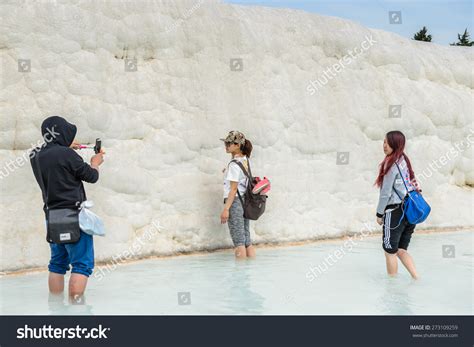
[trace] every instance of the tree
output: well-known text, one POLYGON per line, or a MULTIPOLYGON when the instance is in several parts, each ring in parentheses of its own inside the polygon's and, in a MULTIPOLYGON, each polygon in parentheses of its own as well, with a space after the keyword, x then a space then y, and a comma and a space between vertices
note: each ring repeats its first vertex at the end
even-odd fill
POLYGON ((452 43, 449 45, 456 46, 472 46, 474 45, 474 41, 470 41, 470 36, 466 28, 462 36, 459 33, 458 36, 458 42, 454 43, 452 43))
POLYGON ((415 33, 413 39, 416 40, 420 41, 431 42, 432 38, 432 36, 430 35, 426 35, 427 33, 427 29, 424 25, 423 27, 419 32, 415 33))

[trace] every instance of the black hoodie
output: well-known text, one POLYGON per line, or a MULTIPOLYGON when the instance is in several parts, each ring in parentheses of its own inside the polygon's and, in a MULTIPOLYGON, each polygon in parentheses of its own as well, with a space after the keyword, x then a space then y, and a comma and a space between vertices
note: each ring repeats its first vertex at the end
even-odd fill
POLYGON ((95 183, 99 177, 98 171, 89 165, 77 154, 75 150, 69 147, 72 143, 75 137, 77 130, 76 126, 68 122, 63 117, 53 116, 44 120, 42 124, 41 129, 46 145, 33 151, 30 157, 30 162, 36 179, 39 185, 39 178, 35 161, 38 158, 44 185, 46 192, 42 192, 47 196, 47 202, 49 209, 68 208, 74 208, 83 201, 86 200, 86 196, 82 181, 90 183, 95 183))

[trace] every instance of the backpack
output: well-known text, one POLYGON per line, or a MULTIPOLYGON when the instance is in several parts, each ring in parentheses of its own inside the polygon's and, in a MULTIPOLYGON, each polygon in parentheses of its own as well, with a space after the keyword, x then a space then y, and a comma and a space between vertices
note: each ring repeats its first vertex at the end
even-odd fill
POLYGON ((256 220, 263 214, 265 210, 266 200, 268 196, 263 194, 256 194, 252 193, 253 188, 258 181, 252 177, 251 169, 249 160, 247 158, 249 173, 245 168, 241 162, 236 160, 232 160, 231 162, 235 162, 242 170, 247 177, 248 182, 245 195, 245 202, 243 199, 238 189, 237 191, 238 195, 243 207, 244 213, 244 218, 252 220, 256 220))
POLYGON ((399 166, 396 164, 401 177, 406 189, 407 193, 406 197, 401 197, 395 189, 395 191, 403 203, 403 212, 407 219, 410 224, 418 224, 424 222, 430 213, 431 209, 429 205, 418 191, 409 191, 408 187, 406 184, 399 166))

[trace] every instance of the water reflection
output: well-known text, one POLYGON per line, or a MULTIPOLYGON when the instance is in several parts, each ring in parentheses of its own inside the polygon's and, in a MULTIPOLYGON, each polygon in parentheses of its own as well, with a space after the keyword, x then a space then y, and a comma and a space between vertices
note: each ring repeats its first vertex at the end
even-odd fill
POLYGON ((417 281, 412 280, 408 280, 412 282, 407 282, 405 278, 399 278, 400 275, 393 277, 389 277, 384 274, 383 279, 381 278, 383 290, 378 298, 378 302, 384 313, 392 315, 412 315, 413 313, 412 308, 414 303, 410 294, 410 285, 417 281))
POLYGON ((93 309, 92 305, 87 304, 85 296, 81 297, 84 298, 79 302, 72 302, 67 305, 67 300, 65 293, 59 294, 55 294, 49 293, 48 300, 48 314, 51 315, 94 315, 93 309))
POLYGON ((334 242, 284 248, 261 248, 255 260, 235 261, 231 251, 205 255, 147 260, 122 266, 101 281, 92 280, 86 291, 86 302, 81 305, 68 304, 67 289, 62 296, 49 298, 45 282, 46 272, 0 277, 0 313, 17 315, 28 314, 77 315, 108 314, 181 314, 185 315, 212 314, 373 314, 386 315, 472 314, 472 232, 450 233, 419 235, 411 247, 421 276, 421 280, 413 281, 403 267, 399 267, 399 275, 395 278, 387 277, 380 248, 379 238, 368 238, 360 243, 359 253, 348 253, 311 283, 306 276, 310 265, 316 266, 340 244, 334 242), (456 244, 456 258, 443 258, 441 251, 443 244, 456 244), (177 292, 191 292, 191 305, 180 305, 177 299, 177 292))
POLYGON ((228 283, 229 287, 226 303, 232 311, 241 314, 259 314, 263 313, 263 306, 265 298, 254 290, 252 289, 253 279, 252 275, 256 260, 236 260, 234 265, 226 275, 224 279, 224 283, 228 283))

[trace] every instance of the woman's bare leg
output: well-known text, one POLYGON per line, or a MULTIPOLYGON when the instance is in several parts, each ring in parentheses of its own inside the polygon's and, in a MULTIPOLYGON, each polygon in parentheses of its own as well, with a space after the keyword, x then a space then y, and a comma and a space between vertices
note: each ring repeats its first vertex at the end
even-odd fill
POLYGON ((253 245, 251 245, 246 247, 246 253, 247 257, 254 258, 256 257, 256 251, 253 245))
POLYGON ((386 266, 388 275, 393 276, 394 276, 397 274, 398 270, 398 259, 396 254, 392 254, 385 252, 386 262, 386 266))
POLYGON ((247 257, 246 252, 245 246, 239 246, 235 248, 235 255, 236 259, 245 259, 247 257))
POLYGON ((398 258, 400 259, 402 263, 414 279, 418 279, 418 275, 412 258, 408 252, 404 249, 399 249, 397 253, 398 258))

